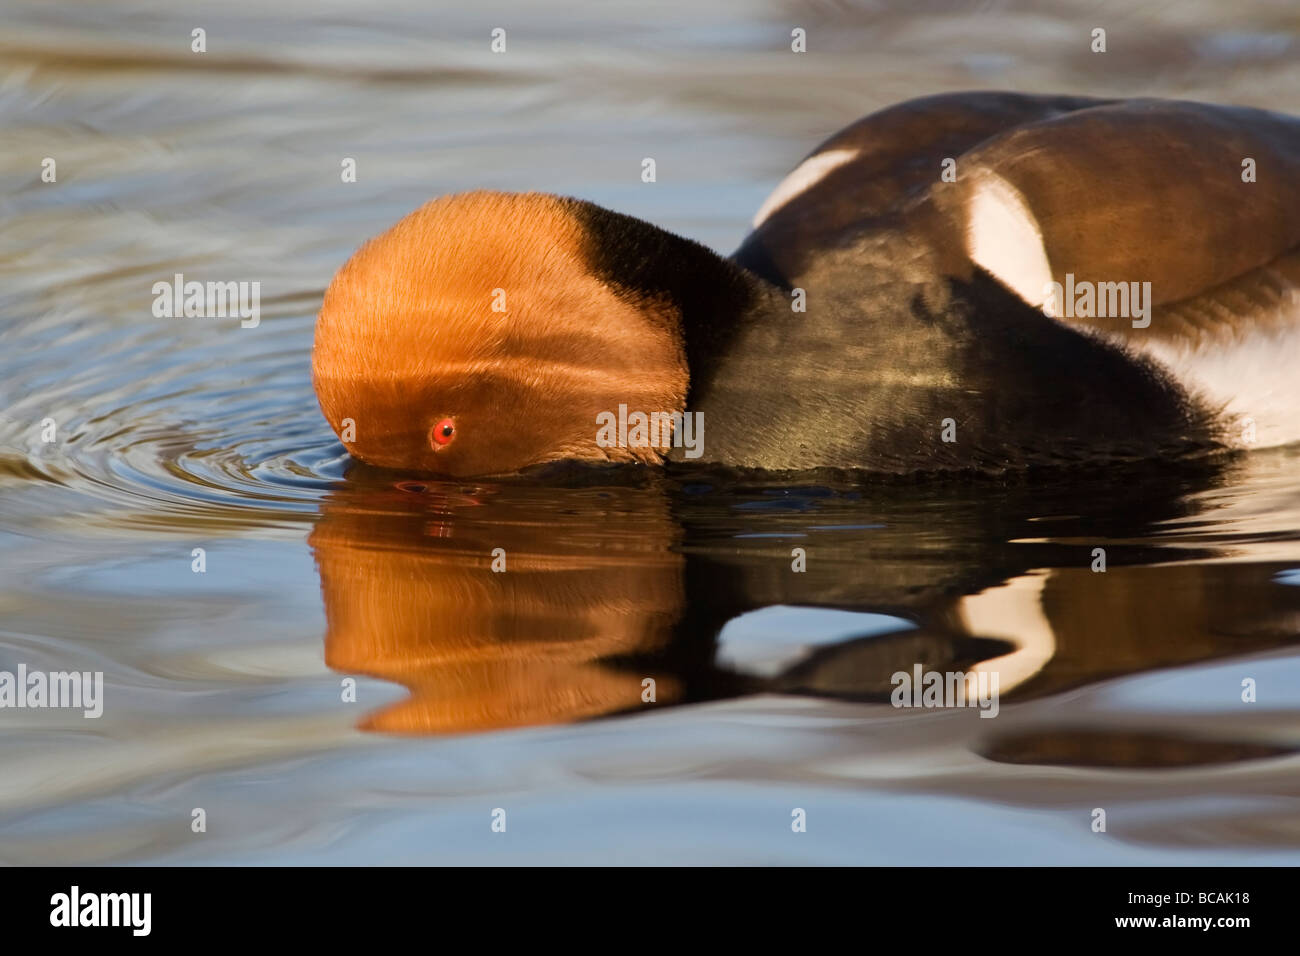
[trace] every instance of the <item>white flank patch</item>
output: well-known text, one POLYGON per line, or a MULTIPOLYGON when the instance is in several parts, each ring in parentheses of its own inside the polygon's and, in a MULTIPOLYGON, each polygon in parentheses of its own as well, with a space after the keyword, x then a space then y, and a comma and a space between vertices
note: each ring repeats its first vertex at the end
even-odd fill
MULTIPOLYGON (((1242 448, 1278 446, 1300 441, 1300 286, 1292 285, 1276 307, 1284 312, 1279 318, 1246 317, 1246 327, 1241 332, 1202 336, 1196 341, 1164 341, 1137 330, 1102 335, 1154 360, 1171 374, 1175 381, 1222 415, 1228 443, 1242 448)), ((985 174, 976 185, 967 208, 967 250, 970 257, 1032 307, 1043 309, 1053 277, 1038 223, 1019 190, 1001 177, 985 174)), ((1087 329, 1086 323, 1059 320, 1073 327, 1087 329)), ((1159 322, 1160 307, 1155 308, 1154 321, 1159 322)))
POLYGON ((1047 300, 1046 288, 1053 278, 1038 223, 1019 190, 1001 177, 985 173, 977 182, 967 208, 966 243, 969 257, 1033 307, 1042 308, 1047 300))
MULTIPOLYGON (((1128 345, 1165 367, 1179 383, 1222 414, 1228 443, 1238 448, 1269 447, 1300 441, 1300 298, 1292 297, 1290 323, 1281 327, 1248 329, 1234 337, 1203 336, 1199 343, 1146 340, 1138 329, 1123 339, 1128 345)), ((1158 310, 1153 321, 1159 321, 1158 310)))
POLYGON ((831 172, 856 158, 860 151, 855 149, 833 149, 810 157, 789 173, 764 202, 754 217, 752 225, 756 228, 776 211, 823 179, 831 172))

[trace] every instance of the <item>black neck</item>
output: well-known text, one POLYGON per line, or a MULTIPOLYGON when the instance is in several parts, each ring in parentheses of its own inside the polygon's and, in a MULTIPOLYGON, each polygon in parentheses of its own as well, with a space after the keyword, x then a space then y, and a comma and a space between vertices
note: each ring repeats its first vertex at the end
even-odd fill
POLYGON ((759 313, 776 308, 788 311, 787 300, 775 287, 703 245, 671 233, 636 218, 578 200, 568 200, 587 237, 586 256, 593 271, 610 286, 631 299, 670 301, 681 319, 677 332, 681 337, 691 375, 687 407, 692 408, 694 398, 707 391, 709 374, 718 367, 738 332, 759 313))

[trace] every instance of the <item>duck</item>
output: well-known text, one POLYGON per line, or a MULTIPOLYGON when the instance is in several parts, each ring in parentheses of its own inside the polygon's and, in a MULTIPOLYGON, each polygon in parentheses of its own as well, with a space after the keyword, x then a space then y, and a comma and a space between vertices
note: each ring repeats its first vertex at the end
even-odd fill
POLYGON ((836 133, 808 154, 762 203, 747 236, 731 257, 644 221, 581 199, 536 192, 473 191, 435 198, 361 246, 329 282, 315 326, 311 377, 322 412, 352 457, 374 466, 458 478, 509 475, 560 462, 669 466, 704 465, 763 472, 995 473, 1059 466, 1107 467, 1134 462, 1204 459, 1300 441, 1300 119, 1267 110, 1172 100, 965 91, 910 100, 868 115, 836 133))

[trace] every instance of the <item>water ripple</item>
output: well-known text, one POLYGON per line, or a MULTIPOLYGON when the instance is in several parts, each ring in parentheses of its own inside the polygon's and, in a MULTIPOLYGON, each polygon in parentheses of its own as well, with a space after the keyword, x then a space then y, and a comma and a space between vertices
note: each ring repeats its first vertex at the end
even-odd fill
POLYGON ((293 315, 264 317, 261 326, 242 330, 234 320, 133 318, 89 334, 76 318, 53 325, 48 318, 26 323, 14 342, 21 347, 5 389, 14 396, 0 424, 0 497, 6 486, 38 480, 79 497, 78 514, 112 512, 128 527, 144 511, 171 522, 225 520, 247 523, 261 517, 314 514, 321 496, 341 478, 348 458, 320 414, 310 385, 309 358, 312 314, 299 311, 293 315), (52 422, 54 441, 45 441, 52 422))

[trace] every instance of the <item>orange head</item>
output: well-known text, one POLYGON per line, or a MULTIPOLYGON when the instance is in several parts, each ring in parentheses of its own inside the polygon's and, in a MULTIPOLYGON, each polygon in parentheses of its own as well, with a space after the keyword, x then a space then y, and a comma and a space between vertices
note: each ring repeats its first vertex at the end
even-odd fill
POLYGON ((315 330, 312 379, 324 414, 354 457, 379 466, 463 476, 504 474, 550 460, 656 460, 664 449, 641 447, 601 447, 596 416, 625 404, 631 409, 673 412, 684 408, 688 377, 677 311, 667 299, 637 294, 603 279, 592 265, 598 251, 581 217, 588 204, 543 194, 476 192, 440 198, 422 207, 361 248, 336 275, 326 292, 315 330))

